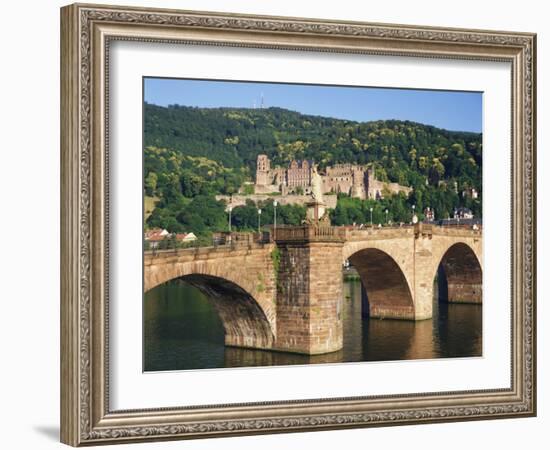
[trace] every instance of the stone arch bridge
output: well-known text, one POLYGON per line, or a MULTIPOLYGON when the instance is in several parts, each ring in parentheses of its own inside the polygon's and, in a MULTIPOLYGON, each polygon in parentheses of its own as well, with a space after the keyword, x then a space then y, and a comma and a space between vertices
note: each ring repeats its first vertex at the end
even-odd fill
POLYGON ((235 239, 228 244, 211 247, 146 252, 144 258, 144 292, 170 280, 181 279, 198 288, 212 300, 224 326, 226 345, 312 354, 330 353, 343 347, 343 322, 342 313, 343 291, 342 263, 349 261, 357 270, 363 286, 363 314, 378 318, 420 320, 432 318, 434 280, 437 273, 447 288, 447 297, 449 302, 482 303, 482 231, 469 228, 431 226, 425 223, 413 226, 355 229, 326 226, 279 227, 274 237, 263 242, 235 239))

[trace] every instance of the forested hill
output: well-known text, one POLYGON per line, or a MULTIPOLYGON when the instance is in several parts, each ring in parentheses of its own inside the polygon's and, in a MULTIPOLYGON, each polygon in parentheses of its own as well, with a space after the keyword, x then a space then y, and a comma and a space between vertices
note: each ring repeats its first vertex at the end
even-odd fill
MULTIPOLYGON (((337 207, 331 213, 331 221, 336 225, 368 222, 372 218, 377 224, 387 220, 394 222, 407 222, 411 220, 412 205, 421 213, 427 207, 433 208, 437 219, 448 218, 459 205, 471 208, 478 219, 482 214, 481 180, 482 166, 482 138, 480 134, 448 131, 417 123, 393 120, 362 123, 307 115, 279 108, 256 109, 165 107, 145 104, 144 162, 146 205, 146 227, 161 227, 175 232, 194 231, 205 243, 209 242, 211 232, 227 227, 224 203, 215 199, 216 194, 235 194, 245 181, 254 181, 257 154, 268 154, 274 165, 285 165, 293 159, 313 159, 322 169, 328 165, 343 163, 372 164, 378 180, 395 182, 415 188, 410 196, 395 195, 380 200, 362 200, 339 195, 337 207), (460 194, 467 188, 475 188, 480 194, 477 200, 460 194)), ((273 208, 273 199, 259 204, 248 204, 233 211, 232 223, 236 230, 253 230, 257 225, 257 206, 265 210, 262 219, 268 225, 273 208)), ((305 217, 305 208, 298 205, 281 205, 278 209, 280 223, 298 225, 305 217)))
POLYGON ((146 103, 145 108, 145 147, 168 149, 180 157, 187 156, 204 157, 228 169, 234 169, 249 177, 254 173, 257 154, 266 153, 275 164, 285 164, 294 159, 313 159, 321 167, 337 163, 374 163, 377 176, 381 180, 394 182, 419 188, 426 185, 426 179, 434 188, 441 180, 457 182, 459 188, 472 187, 481 192, 482 146, 482 136, 478 133, 450 131, 414 122, 391 120, 367 122, 363 123, 309 115, 274 107, 263 109, 204 108, 177 106, 162 107, 146 103))

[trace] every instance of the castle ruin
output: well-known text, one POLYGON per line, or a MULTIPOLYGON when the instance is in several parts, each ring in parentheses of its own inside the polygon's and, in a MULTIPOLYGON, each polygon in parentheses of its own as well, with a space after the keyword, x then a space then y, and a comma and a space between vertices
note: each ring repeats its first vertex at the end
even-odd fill
MULTIPOLYGON (((337 164, 333 166, 327 166, 322 175, 322 189, 324 194, 334 194, 343 193, 355 198, 366 199, 382 199, 385 192, 396 193, 403 192, 407 195, 411 192, 412 188, 394 183, 383 182, 376 179, 372 167, 352 164, 337 164)), ((259 154, 257 160, 255 190, 256 194, 263 194, 279 192, 284 195, 300 192, 307 195, 311 193, 312 185, 312 174, 315 165, 313 161, 307 160, 298 161, 293 159, 287 167, 271 167, 271 162, 266 154, 259 154)))

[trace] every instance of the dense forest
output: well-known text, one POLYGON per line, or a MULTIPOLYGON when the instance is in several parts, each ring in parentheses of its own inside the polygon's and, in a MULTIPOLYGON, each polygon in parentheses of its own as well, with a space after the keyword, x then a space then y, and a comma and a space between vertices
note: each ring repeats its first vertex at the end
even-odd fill
MULTIPOLYGON (((414 187, 411 197, 397 195, 378 201, 353 199, 340 196, 337 208, 330 213, 334 224, 365 223, 369 221, 372 206, 374 223, 385 223, 386 219, 405 222, 410 220, 412 204, 419 213, 428 206, 435 210, 436 218, 446 218, 459 206, 469 207, 477 217, 481 217, 482 136, 478 133, 450 131, 414 122, 391 120, 363 123, 309 115, 274 107, 263 109, 199 108, 174 105, 167 108, 145 103, 144 114, 144 185, 146 198, 156 204, 147 218, 146 227, 160 226, 171 231, 192 231, 206 238, 214 230, 227 228, 227 217, 222 202, 216 201, 214 195, 236 193, 244 182, 253 180, 257 155, 263 152, 269 156, 273 165, 286 165, 293 159, 313 159, 321 168, 338 163, 372 164, 378 179, 414 187), (480 195, 474 200, 461 192, 473 187, 480 195)), ((236 229, 254 229, 257 224, 256 205, 250 204, 234 210, 232 222, 236 229)), ((277 208, 281 223, 299 223, 305 214, 305 208, 291 205, 277 208)), ((260 205, 265 211, 263 223, 271 223, 271 200, 260 205)))

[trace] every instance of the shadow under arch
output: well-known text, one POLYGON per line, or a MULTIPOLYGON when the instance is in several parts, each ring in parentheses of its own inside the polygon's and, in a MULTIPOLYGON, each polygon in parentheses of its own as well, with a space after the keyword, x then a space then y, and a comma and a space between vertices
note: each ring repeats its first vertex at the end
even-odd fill
POLYGON ((273 347, 274 335, 271 326, 264 312, 254 297, 237 284, 220 277, 202 274, 189 274, 170 280, 184 282, 202 292, 213 305, 221 321, 224 331, 224 337, 225 345, 229 346, 248 347, 262 349, 269 349, 273 347))
POLYGON ((349 260, 359 274, 364 289, 363 296, 362 315, 375 318, 404 319, 414 320, 415 316, 414 303, 410 289, 404 274, 398 264, 387 252, 374 248, 365 248, 349 256, 349 260))
POLYGON ((482 302, 482 269, 478 259, 475 253, 467 244, 461 242, 452 245, 446 251, 442 257, 437 269, 438 291, 438 297, 440 302, 445 301, 453 303, 474 303, 478 304, 482 302))

